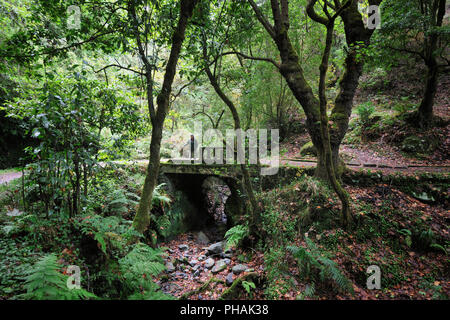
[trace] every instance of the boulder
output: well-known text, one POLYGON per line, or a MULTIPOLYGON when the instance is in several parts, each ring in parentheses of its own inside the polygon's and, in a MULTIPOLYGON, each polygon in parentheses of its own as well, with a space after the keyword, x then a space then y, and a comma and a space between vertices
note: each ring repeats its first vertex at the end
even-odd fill
POLYGON ((218 242, 211 245, 207 248, 207 253, 208 255, 212 255, 221 254, 223 250, 223 242, 218 242))
POLYGON ((196 235, 196 242, 201 245, 207 245, 210 241, 206 234, 201 231, 199 231, 196 235))

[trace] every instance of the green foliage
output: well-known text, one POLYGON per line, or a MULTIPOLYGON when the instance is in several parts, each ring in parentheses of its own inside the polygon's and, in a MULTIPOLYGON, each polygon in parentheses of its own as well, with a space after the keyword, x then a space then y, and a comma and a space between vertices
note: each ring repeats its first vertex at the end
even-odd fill
POLYGON ((359 105, 356 109, 356 111, 359 116, 359 121, 363 128, 366 129, 370 126, 371 123, 370 118, 375 111, 375 107, 372 102, 369 101, 367 102, 359 105))
POLYGON ((225 235, 226 243, 226 248, 235 247, 237 247, 242 240, 249 235, 249 229, 247 226, 243 225, 236 225, 228 230, 225 235))
POLYGON ((165 270, 164 259, 163 261, 162 255, 164 254, 162 249, 154 249, 142 243, 137 243, 131 251, 123 258, 119 260, 119 267, 121 274, 122 282, 125 288, 124 293, 129 299, 142 299, 153 300, 172 299, 172 297, 160 292, 157 284, 151 279, 165 270))
POLYGON ((352 283, 345 277, 339 269, 338 265, 323 252, 321 251, 313 241, 306 237, 305 239, 306 243, 306 247, 287 246, 287 248, 297 260, 299 269, 300 275, 306 279, 310 279, 315 287, 317 281, 323 282, 332 280, 336 284, 338 289, 344 292, 348 292, 353 293, 352 283))
POLYGON ((68 276, 63 275, 59 270, 60 266, 58 265, 56 256, 53 254, 49 254, 49 255, 42 257, 29 272, 29 274, 26 278, 25 289, 28 291, 20 297, 25 299, 42 300, 69 300, 92 299, 97 297, 95 295, 83 289, 69 289, 67 285, 68 276))

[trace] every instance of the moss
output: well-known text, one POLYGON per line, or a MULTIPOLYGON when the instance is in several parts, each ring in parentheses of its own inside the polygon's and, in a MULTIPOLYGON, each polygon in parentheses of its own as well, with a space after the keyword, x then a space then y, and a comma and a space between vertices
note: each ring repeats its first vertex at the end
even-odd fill
POLYGON ((317 156, 317 150, 316 148, 311 141, 303 145, 300 150, 300 154, 303 156, 306 155, 310 155, 317 156))

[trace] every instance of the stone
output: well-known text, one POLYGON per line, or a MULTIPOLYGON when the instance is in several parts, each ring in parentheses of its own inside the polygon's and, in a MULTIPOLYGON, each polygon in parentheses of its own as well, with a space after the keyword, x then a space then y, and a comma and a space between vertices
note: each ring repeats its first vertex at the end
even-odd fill
POLYGON ((222 271, 226 269, 227 265, 225 261, 222 259, 216 262, 212 270, 210 271, 213 273, 217 273, 222 271))
POLYGON ((317 150, 311 141, 303 145, 300 150, 300 153, 302 156, 309 155, 317 156, 317 150))
POLYGON ((205 255, 202 255, 198 256, 197 260, 198 258, 198 261, 202 261, 206 259, 206 256, 205 255))
POLYGON ((232 270, 234 274, 239 274, 247 270, 248 268, 249 267, 243 264, 239 264, 234 266, 233 266, 232 270))
POLYGON ((196 242, 201 245, 207 245, 210 241, 209 239, 204 232, 200 231, 199 231, 196 236, 196 242))
POLYGON ((189 246, 185 244, 182 244, 178 246, 178 249, 182 251, 187 251, 189 248, 189 246))
POLYGON ((195 270, 195 272, 193 273, 193 277, 198 277, 199 276, 201 271, 199 270, 201 269, 199 269, 195 270))
POLYGON ((225 282, 226 280, 226 285, 229 286, 231 286, 233 282, 233 272, 229 273, 226 277, 225 282))
POLYGON ((209 269, 213 267, 215 263, 214 259, 210 258, 208 258, 205 262, 205 267, 209 269))
POLYGON ((232 254, 228 253, 222 253, 220 256, 223 258, 228 258, 228 259, 232 258, 232 254))
POLYGON ((222 260, 226 263, 225 264, 229 265, 231 262, 232 261, 228 258, 226 258, 222 260))
POLYGON ((208 255, 213 255, 222 253, 223 249, 223 242, 218 242, 211 245, 207 248, 207 251, 208 255))
POLYGON ((169 272, 170 273, 175 271, 175 268, 172 262, 167 262, 165 266, 166 266, 167 272, 169 272))
POLYGON ((193 259, 189 261, 189 265, 193 267, 194 266, 198 263, 198 261, 194 259, 193 259))

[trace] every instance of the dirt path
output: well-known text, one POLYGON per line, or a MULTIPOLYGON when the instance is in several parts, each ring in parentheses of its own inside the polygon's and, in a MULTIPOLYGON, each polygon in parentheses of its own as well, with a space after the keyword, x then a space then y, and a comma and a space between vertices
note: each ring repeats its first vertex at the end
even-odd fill
POLYGON ((20 178, 22 175, 22 173, 20 172, 8 172, 6 173, 1 173, 0 176, 0 184, 5 184, 11 181, 12 180, 20 178))

